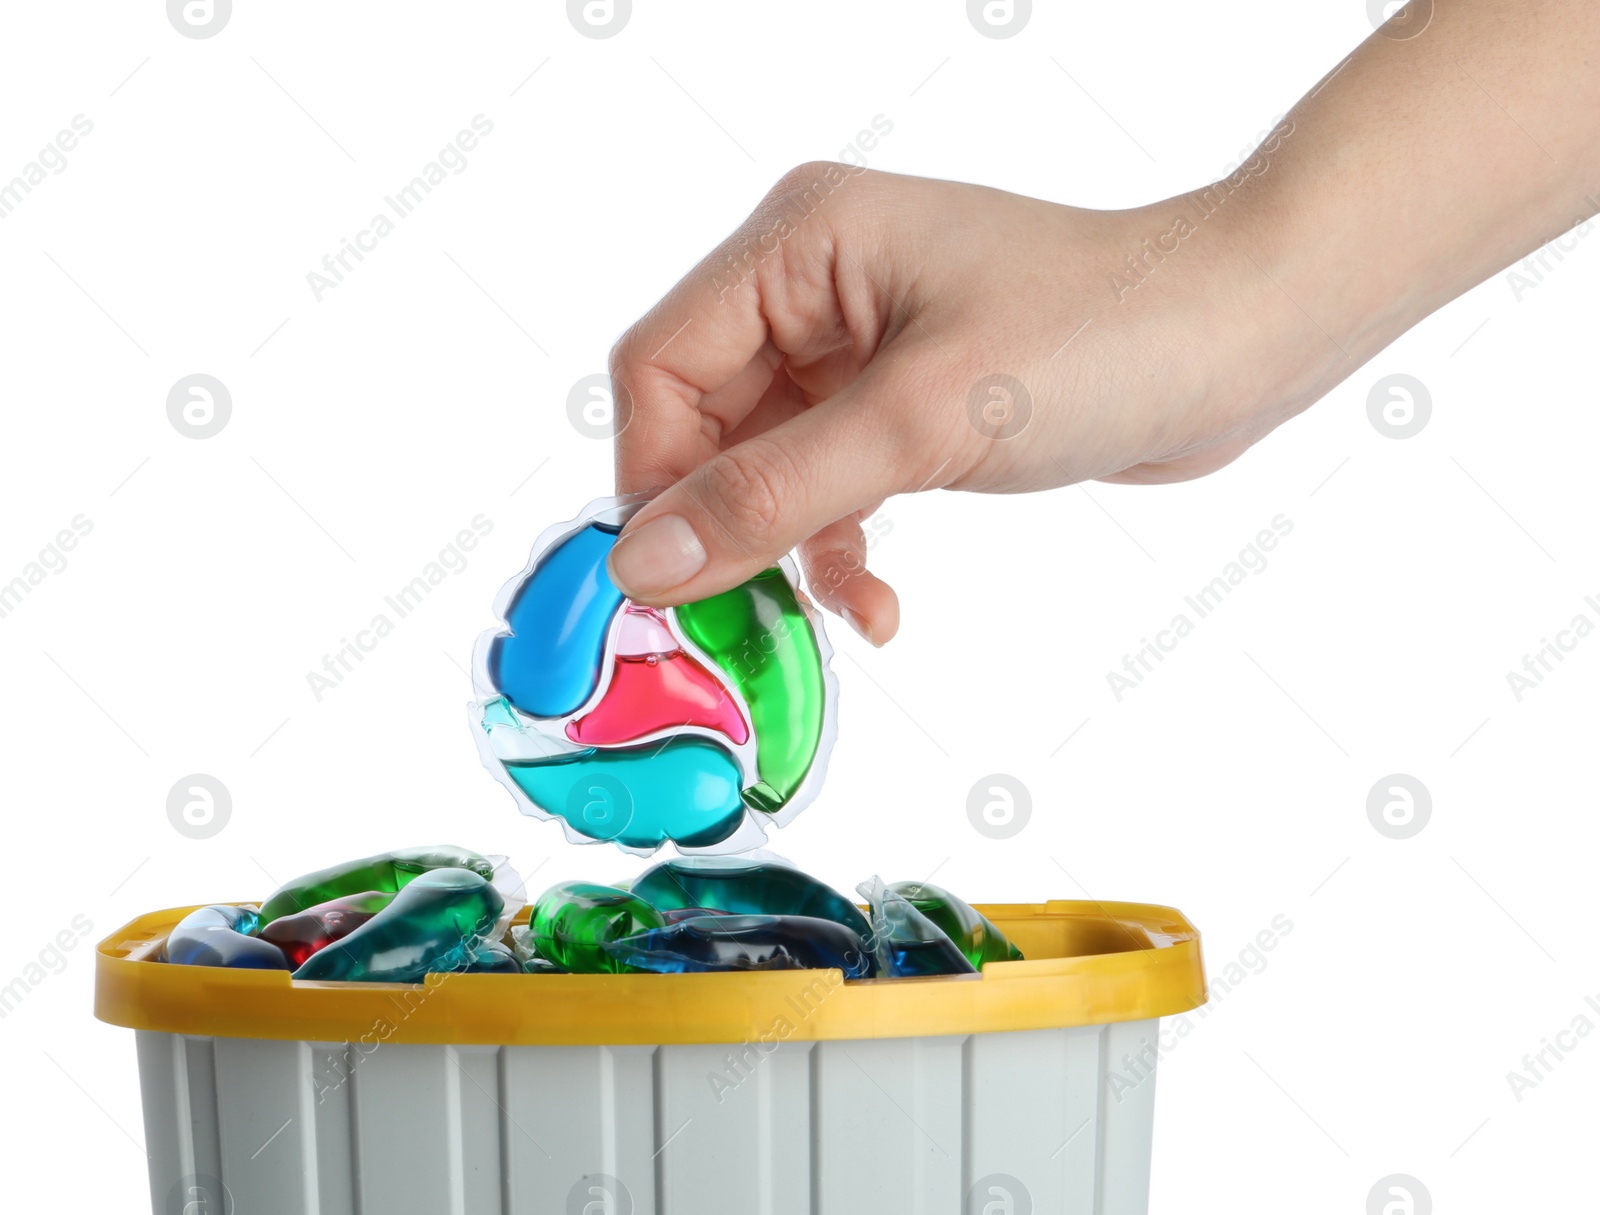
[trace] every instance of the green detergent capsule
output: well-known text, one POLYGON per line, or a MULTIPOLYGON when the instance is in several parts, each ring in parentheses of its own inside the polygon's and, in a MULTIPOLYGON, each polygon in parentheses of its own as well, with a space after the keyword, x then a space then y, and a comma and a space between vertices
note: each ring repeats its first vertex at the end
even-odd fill
POLYGON ((974 966, 980 968, 990 961, 1022 961, 1023 955, 992 922, 958 897, 941 887, 925 882, 898 882, 890 885, 889 890, 902 896, 949 937, 974 966))
POLYGON ((329 867, 297 878, 280 888, 261 906, 260 923, 264 926, 280 916, 297 913, 334 899, 366 892, 397 892, 421 874, 444 868, 457 868, 470 871, 484 879, 492 879, 494 866, 487 858, 469 850, 447 845, 396 850, 329 867))
POLYGON ((751 729, 757 741, 757 782, 743 790, 742 797, 750 807, 771 813, 780 810, 800 788, 818 754, 824 727, 825 683, 820 649, 808 618, 782 568, 771 567, 732 590, 673 609, 681 631, 725 672, 749 708, 751 729))
POLYGON ((574 973, 622 973, 630 969, 624 961, 606 952, 607 944, 666 925, 663 916, 646 901, 627 891, 599 884, 575 881, 558 884, 543 893, 535 903, 530 916, 531 932, 528 937, 537 957, 547 960, 560 969, 574 973))
POLYGON ((894 978, 977 973, 976 969, 950 937, 902 896, 889 889, 877 876, 856 888, 868 901, 872 927, 870 942, 875 955, 880 976, 894 978))

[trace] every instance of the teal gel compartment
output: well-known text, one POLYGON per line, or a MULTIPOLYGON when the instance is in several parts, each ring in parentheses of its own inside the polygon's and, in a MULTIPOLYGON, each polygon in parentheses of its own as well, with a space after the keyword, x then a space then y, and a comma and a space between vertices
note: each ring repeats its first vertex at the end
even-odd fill
POLYGON ((540 809, 567 820, 574 828, 593 839, 612 840, 630 847, 654 848, 670 839, 687 847, 703 847, 718 843, 735 833, 744 818, 740 771, 730 752, 710 741, 692 737, 672 737, 665 742, 621 750, 593 750, 531 761, 510 759, 504 766, 517 785, 540 809))

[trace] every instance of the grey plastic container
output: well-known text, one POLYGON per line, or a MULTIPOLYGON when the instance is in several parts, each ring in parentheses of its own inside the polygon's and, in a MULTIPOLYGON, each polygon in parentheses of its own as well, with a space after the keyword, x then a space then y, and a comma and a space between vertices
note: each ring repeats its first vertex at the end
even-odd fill
POLYGON ((1176 911, 1129 903, 981 907, 1031 959, 989 965, 977 976, 847 982, 835 970, 702 975, 449 975, 415 986, 292 982, 286 972, 175 967, 152 960, 184 908, 142 917, 99 946, 95 1008, 101 1019, 135 1029, 153 1210, 158 1215, 1081 1215, 1144 1215, 1148 1207, 1159 1019, 1205 1001, 1198 935, 1176 911))

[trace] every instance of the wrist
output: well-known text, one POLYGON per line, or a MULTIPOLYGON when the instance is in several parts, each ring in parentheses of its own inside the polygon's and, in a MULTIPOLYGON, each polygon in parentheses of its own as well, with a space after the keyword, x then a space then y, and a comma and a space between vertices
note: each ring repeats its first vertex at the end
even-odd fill
POLYGON ((1160 301, 1159 315, 1166 340, 1176 341, 1190 360, 1188 383, 1200 396, 1194 416, 1197 439, 1244 435, 1253 440, 1318 399, 1371 354, 1356 355, 1344 318, 1361 316, 1361 304, 1337 298, 1341 277, 1336 268, 1283 257, 1285 219, 1265 189, 1282 141, 1293 137, 1287 121, 1249 162, 1228 176, 1155 205, 1123 213, 1122 241, 1131 251, 1108 277, 1120 311, 1160 301))

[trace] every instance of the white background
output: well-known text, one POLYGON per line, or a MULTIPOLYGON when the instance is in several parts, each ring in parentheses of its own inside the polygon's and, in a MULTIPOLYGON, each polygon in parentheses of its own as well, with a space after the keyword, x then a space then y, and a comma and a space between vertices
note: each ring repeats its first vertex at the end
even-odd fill
MULTIPOLYGON (((8 1206, 144 1210, 142 1137, 132 1034, 91 1020, 92 942, 139 913, 177 904, 264 896, 276 879, 385 847, 444 841, 509 854, 537 879, 623 877, 640 864, 523 817, 479 766, 464 718, 470 646, 538 530, 610 489, 610 450, 568 423, 568 388, 603 367, 608 345, 799 161, 837 156, 880 114, 894 129, 867 157, 873 168, 969 180, 1085 206, 1131 206, 1212 181, 1371 30, 1361 0, 1043 4, 1015 38, 979 37, 958 0, 642 3, 616 38, 580 37, 556 1, 459 5, 241 3, 215 38, 181 38, 154 1, 8 7, 0 47, 0 181, 19 171, 79 113, 94 129, 0 224, 5 406, 0 458, 0 583, 20 574, 78 514, 93 530, 0 624, 0 716, 9 840, 0 985, 20 976, 79 914, 93 929, 0 1022, 10 1117, 8 1206), (478 113, 494 128, 454 175, 319 304, 305 278, 478 113), (305 677, 481 513, 494 531, 342 684, 316 701, 305 677), (233 416, 215 438, 188 438, 167 420, 167 390, 196 371, 228 385, 233 416), (167 821, 168 790, 195 771, 225 783, 233 815, 213 839, 187 839, 167 821)), ((1414 1174, 1441 1211, 1578 1210, 1579 1157, 1593 1151, 1600 1038, 1588 1039, 1519 1103, 1505 1077, 1600 994, 1593 942, 1593 691, 1600 640, 1588 640, 1519 704, 1505 676, 1600 591, 1592 549, 1593 337, 1600 243, 1584 239, 1531 291, 1494 278, 1422 325, 1233 467, 1203 482, 1158 489, 1095 486, 1018 499, 941 495, 890 501, 872 561, 904 596, 904 632, 882 653, 835 626, 842 726, 825 794, 774 846, 833 883, 928 876, 978 902, 1111 897, 1175 904, 1201 926, 1215 976, 1281 914, 1294 928, 1162 1064, 1152 1208, 1361 1213, 1379 1176, 1414 1174), (1294 529, 1256 573, 1119 704, 1105 676, 1281 513, 1294 529), (967 791, 990 772, 1014 775, 1032 792, 1032 821, 1012 840, 986 839, 968 822, 967 791), (1428 427, 1400 442, 1368 422, 1367 391, 1393 371, 1419 377, 1434 401, 1428 427), (1434 814, 1414 839, 1392 841, 1367 820, 1368 790, 1396 771, 1427 785, 1434 814)), ((1409 206, 1404 181, 1373 186, 1409 206)))

